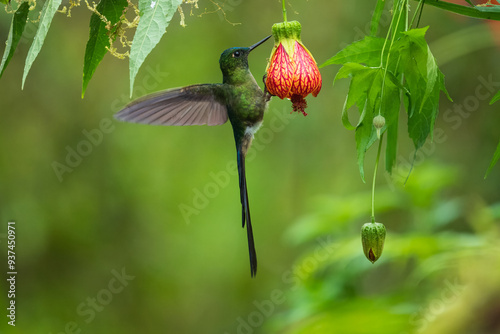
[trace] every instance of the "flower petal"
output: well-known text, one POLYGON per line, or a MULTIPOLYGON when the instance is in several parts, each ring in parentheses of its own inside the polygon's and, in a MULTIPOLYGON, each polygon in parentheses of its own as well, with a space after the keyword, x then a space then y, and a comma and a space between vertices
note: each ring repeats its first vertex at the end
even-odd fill
POLYGON ((321 75, 314 59, 301 43, 296 42, 295 46, 295 50, 293 58, 296 65, 291 91, 293 93, 305 97, 312 92, 315 97, 321 89, 322 83, 321 75))
POLYGON ((266 86, 268 91, 272 94, 277 96, 283 99, 288 97, 292 84, 292 78, 294 74, 294 62, 286 52, 282 44, 280 42, 271 58, 270 64, 267 70, 266 86))

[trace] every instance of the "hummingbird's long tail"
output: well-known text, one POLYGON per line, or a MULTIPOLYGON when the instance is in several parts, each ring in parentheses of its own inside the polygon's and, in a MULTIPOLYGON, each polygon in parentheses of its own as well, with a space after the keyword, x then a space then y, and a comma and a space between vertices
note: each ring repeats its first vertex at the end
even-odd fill
POLYGON ((249 252, 251 271, 251 275, 253 278, 256 274, 257 268, 257 257, 255 249, 252 227, 251 222, 249 205, 247 187, 245 169, 245 156, 240 147, 237 147, 237 159, 239 179, 240 195, 241 202, 242 206, 242 225, 244 228, 246 220, 247 228, 247 233, 249 252))

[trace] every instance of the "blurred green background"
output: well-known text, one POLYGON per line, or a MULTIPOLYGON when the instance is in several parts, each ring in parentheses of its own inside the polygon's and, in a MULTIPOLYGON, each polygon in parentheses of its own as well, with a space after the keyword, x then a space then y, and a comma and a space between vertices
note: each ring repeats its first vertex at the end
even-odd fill
MULTIPOLYGON (((398 165, 392 177, 382 171, 377 181, 376 216, 388 229, 384 254, 374 266, 363 257, 359 233, 362 224, 369 221, 371 172, 365 185, 360 179, 356 162, 354 134, 341 126, 340 115, 348 85, 347 79, 331 85, 338 66, 322 68, 323 89, 317 98, 308 98, 308 116, 290 115, 291 103, 273 98, 247 164, 248 185, 259 265, 257 278, 250 279, 246 235, 242 228, 237 176, 228 173, 228 164, 236 158, 231 127, 158 127, 120 123, 111 118, 129 99, 128 63, 107 55, 94 75, 83 101, 80 97, 84 49, 88 36, 89 10, 75 7, 71 19, 57 13, 41 52, 28 77, 24 92, 20 89, 25 57, 34 32, 27 32, 0 82, 0 260, 5 264, 7 220, 17 221, 17 327, 9 327, 2 311, 1 333, 348 333, 500 333, 500 272, 499 241, 500 199, 500 166, 496 167, 486 181, 482 179, 500 137, 500 104, 487 105, 493 94, 483 82, 494 81, 494 92, 500 89, 499 49, 487 24, 426 7, 420 26, 430 25, 428 40, 446 78, 446 84, 454 103, 442 98, 437 125, 445 133, 439 141, 425 145, 405 187, 404 183, 414 149, 401 124, 398 165), (62 174, 54 171, 55 162, 64 165, 71 149, 86 153, 62 174), (95 144, 87 145, 87 133, 93 134, 95 144), (189 205, 193 210, 190 216, 180 212, 189 205)), ((217 9, 211 1, 199 0, 199 9, 184 6, 187 27, 180 27, 177 13, 162 41, 147 59, 136 79, 135 97, 157 90, 197 83, 222 81, 217 59, 225 48, 251 45, 269 34, 271 25, 282 20, 280 1, 225 1, 226 20, 221 12, 199 15, 217 9)), ((312 0, 291 2, 288 16, 303 23, 302 39, 320 64, 366 32, 375 2, 312 0)), ((257 79, 263 75, 271 49, 270 41, 250 54, 250 68, 257 79)), ((11 16, 0 12, 0 40, 6 40, 11 16)), ((376 157, 372 149, 367 156, 366 171, 371 171, 376 157)), ((5 278, 0 281, 3 310, 7 305, 5 278)))

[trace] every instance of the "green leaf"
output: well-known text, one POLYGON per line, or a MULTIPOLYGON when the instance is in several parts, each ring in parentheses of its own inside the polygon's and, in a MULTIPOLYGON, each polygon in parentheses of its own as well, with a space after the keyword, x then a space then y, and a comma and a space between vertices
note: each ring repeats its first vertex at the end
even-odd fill
POLYGON ((44 4, 41 12, 38 30, 35 35, 34 40, 28 52, 25 64, 22 82, 22 90, 24 87, 25 81, 27 76, 34 61, 38 55, 44 42, 46 36, 53 18, 57 10, 60 5, 62 0, 47 0, 44 4))
POLYGON ((138 71, 147 56, 157 44, 165 32, 171 20, 182 0, 139 0, 139 8, 141 16, 138 26, 135 33, 131 48, 129 64, 130 78, 130 95, 132 96, 134 81, 138 71))
POLYGON ((110 48, 109 35, 113 36, 117 29, 116 23, 119 21, 124 9, 128 4, 127 0, 101 0, 96 9, 102 15, 111 23, 111 31, 106 30, 106 25, 96 13, 92 14, 89 25, 90 29, 89 38, 86 47, 84 59, 82 97, 83 98, 88 84, 92 77, 97 67, 102 60, 107 51, 106 47, 110 48))
POLYGON ((378 29, 380 20, 385 4, 385 0, 378 0, 377 3, 375 10, 372 17, 370 31, 370 35, 372 36, 376 36, 377 34, 378 29))
POLYGON ((491 161, 488 169, 484 177, 486 179, 499 159, 500 157, 500 141, 497 147, 493 157, 491 161))
MULTIPOLYGON (((333 64, 362 63, 372 67, 379 66, 381 62, 381 54, 385 39, 375 37, 367 36, 363 39, 347 46, 320 66, 321 67, 333 64)), ((385 56, 388 53, 384 52, 385 56)))
POLYGON ((348 129, 355 129, 356 148, 357 152, 358 162, 361 177, 365 182, 364 169, 364 160, 366 152, 377 139, 376 130, 373 125, 373 118, 380 113, 386 120, 386 124, 382 131, 389 130, 388 142, 386 152, 386 168, 390 171, 394 164, 396 158, 397 142, 397 128, 399 116, 400 104, 400 90, 405 88, 398 81, 392 72, 380 67, 368 67, 355 63, 347 63, 340 69, 334 80, 351 77, 351 81, 348 94, 346 99, 342 113, 342 121, 344 126, 348 129), (356 104, 361 114, 357 125, 354 127, 349 120, 347 111, 356 104))
POLYGON ((492 99, 490 102, 490 105, 494 103, 499 100, 500 100, 500 90, 492 99))
MULTIPOLYGON (((353 130, 357 128, 351 124, 348 117, 348 110, 356 104, 361 114, 365 107, 368 91, 374 79, 373 77, 375 74, 374 68, 366 67, 360 64, 354 63, 347 63, 340 69, 333 82, 341 78, 351 77, 351 82, 342 113, 342 124, 349 130, 353 130)), ((359 125, 363 119, 361 117, 357 124, 359 125)))
POLYGON ((377 138, 376 131, 372 124, 374 115, 373 114, 372 106, 367 102, 362 114, 362 120, 360 124, 356 127, 356 131, 355 135, 358 165, 361 177, 364 183, 365 182, 364 165, 364 160, 366 152, 370 146, 374 143, 377 138))
POLYGON ((449 96, 444 85, 444 76, 437 67, 436 61, 429 48, 425 39, 425 33, 428 27, 419 29, 413 29, 402 33, 402 37, 394 44, 392 52, 399 52, 400 56, 398 70, 399 73, 404 73, 405 79, 405 84, 408 88, 412 101, 410 109, 408 111, 408 129, 410 137, 413 141, 416 149, 420 148, 425 142, 429 134, 432 134, 435 121, 438 112, 440 91, 444 91, 449 99, 449 96))
POLYGON ((26 24, 29 11, 29 2, 23 2, 14 14, 13 17, 7 40, 6 45, 0 66, 0 78, 1 78, 5 69, 13 56, 19 42, 22 36, 26 24))
POLYGON ((345 127, 349 129, 354 128, 349 121, 347 115, 347 110, 356 104, 361 114, 357 125, 355 135, 358 164, 361 178, 365 183, 364 168, 364 163, 365 153, 377 138, 375 129, 372 124, 375 110, 378 110, 382 83, 383 69, 379 67, 368 67, 355 63, 347 63, 340 69, 335 78, 335 81, 341 78, 351 77, 351 81, 349 91, 342 114, 342 121, 345 127))

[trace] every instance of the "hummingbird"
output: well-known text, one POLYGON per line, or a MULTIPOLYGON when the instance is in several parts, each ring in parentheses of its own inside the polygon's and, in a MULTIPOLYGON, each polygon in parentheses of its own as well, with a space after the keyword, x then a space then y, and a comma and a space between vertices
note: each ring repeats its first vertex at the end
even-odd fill
POLYGON ((246 223, 250 263, 251 277, 256 276, 257 266, 257 258, 254 241, 251 221, 245 170, 245 158, 255 133, 262 124, 264 113, 272 96, 265 87, 262 91, 249 69, 248 58, 251 51, 268 40, 271 35, 248 47, 235 47, 227 49, 221 54, 219 62, 223 77, 222 84, 199 84, 170 89, 147 95, 132 102, 115 115, 118 120, 135 123, 170 126, 205 125, 211 126, 224 124, 229 119, 232 126, 236 148, 236 154, 239 178, 240 198, 242 209, 242 228, 246 223))

